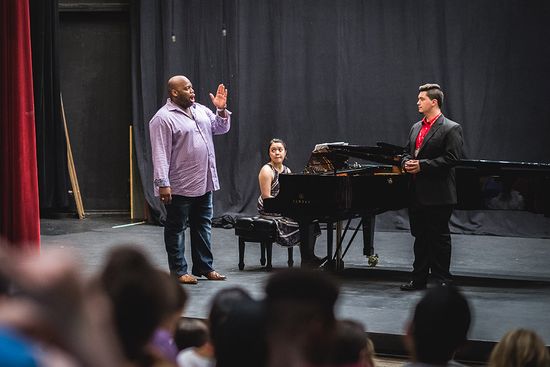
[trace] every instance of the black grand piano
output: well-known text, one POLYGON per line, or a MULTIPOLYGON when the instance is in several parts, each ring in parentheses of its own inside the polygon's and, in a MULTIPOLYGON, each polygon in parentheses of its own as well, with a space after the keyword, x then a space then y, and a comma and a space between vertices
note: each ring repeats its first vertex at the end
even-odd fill
MULTIPOLYGON (((308 241, 310 234, 306 232, 312 222, 327 223, 327 256, 323 266, 336 271, 343 269, 343 258, 358 232, 362 227, 363 254, 369 257, 369 265, 375 265, 373 237, 376 215, 389 210, 397 210, 407 206, 408 181, 411 177, 400 169, 403 147, 380 142, 375 146, 360 146, 343 143, 320 144, 315 147, 307 165, 301 174, 279 175, 280 191, 277 197, 263 200, 265 209, 294 219, 300 223, 302 246, 309 246, 308 241), (344 250, 344 242, 353 218, 361 218, 360 224, 354 230, 344 250), (334 243, 333 232, 336 226, 336 240, 334 243), (352 157, 363 162, 351 162, 352 157)), ((473 210, 493 209, 504 210, 525 210, 550 216, 550 164, 539 163, 477 160, 461 160, 455 168, 456 172, 458 203, 456 209, 473 210)))

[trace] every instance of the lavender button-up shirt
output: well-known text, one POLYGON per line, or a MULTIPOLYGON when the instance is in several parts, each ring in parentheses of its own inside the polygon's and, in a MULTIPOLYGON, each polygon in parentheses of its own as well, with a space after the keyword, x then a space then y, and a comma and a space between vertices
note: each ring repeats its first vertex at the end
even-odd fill
POLYGON ((149 124, 154 171, 154 184, 155 196, 159 195, 158 187, 171 186, 171 194, 193 197, 201 196, 210 191, 219 190, 219 182, 216 167, 215 153, 212 136, 228 132, 230 128, 230 112, 226 111, 226 118, 222 118, 203 105, 194 103, 190 109, 192 117, 187 116, 180 107, 168 99, 166 104, 154 115, 149 124))

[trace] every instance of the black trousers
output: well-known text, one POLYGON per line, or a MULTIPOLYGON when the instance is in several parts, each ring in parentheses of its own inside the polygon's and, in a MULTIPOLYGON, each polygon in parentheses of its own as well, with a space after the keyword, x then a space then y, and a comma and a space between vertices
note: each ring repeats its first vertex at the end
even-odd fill
POLYGON ((430 272, 437 282, 451 281, 450 267, 451 253, 451 239, 449 225, 449 220, 453 209, 453 205, 429 206, 425 206, 414 203, 409 208, 409 214, 411 233, 415 238, 414 245, 414 253, 415 257, 413 265, 412 280, 416 283, 426 285, 430 272))

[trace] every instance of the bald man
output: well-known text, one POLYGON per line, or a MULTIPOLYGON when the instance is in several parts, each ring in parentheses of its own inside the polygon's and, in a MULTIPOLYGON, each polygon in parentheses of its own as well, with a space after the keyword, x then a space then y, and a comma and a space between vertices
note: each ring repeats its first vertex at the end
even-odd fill
POLYGON ((168 99, 165 105, 154 115, 149 124, 154 172, 154 184, 155 194, 165 206, 167 213, 164 231, 164 238, 170 272, 183 284, 197 284, 197 277, 203 276, 210 280, 225 280, 225 276, 215 271, 213 267, 213 255, 211 250, 212 192, 219 189, 213 141, 212 136, 227 133, 230 128, 230 112, 226 110, 227 90, 223 84, 219 85, 215 96, 210 93, 211 100, 216 109, 216 114, 205 106, 195 102, 195 95, 192 84, 187 77, 178 75, 168 79, 168 99), (190 274, 184 254, 185 231, 189 224, 191 238, 192 270, 190 274))

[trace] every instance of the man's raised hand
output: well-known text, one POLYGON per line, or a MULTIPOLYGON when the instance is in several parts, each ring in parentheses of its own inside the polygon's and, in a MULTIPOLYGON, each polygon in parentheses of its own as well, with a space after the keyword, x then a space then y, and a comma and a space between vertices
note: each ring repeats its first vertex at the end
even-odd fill
POLYGON ((227 90, 223 84, 220 84, 217 89, 217 91, 215 97, 212 93, 208 93, 212 101, 216 108, 220 109, 224 109, 226 108, 228 91, 227 90))

